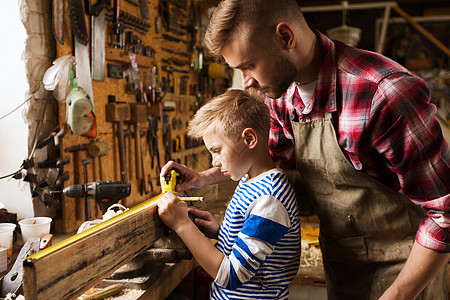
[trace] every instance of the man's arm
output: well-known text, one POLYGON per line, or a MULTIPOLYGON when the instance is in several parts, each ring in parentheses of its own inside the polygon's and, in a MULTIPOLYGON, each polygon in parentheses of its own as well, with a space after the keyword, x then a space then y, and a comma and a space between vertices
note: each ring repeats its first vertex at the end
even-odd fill
POLYGON ((427 285, 441 270, 448 262, 450 254, 446 253, 441 253, 424 247, 417 243, 415 243, 405 265, 394 282, 385 292, 379 300, 388 300, 415 299, 427 285))
POLYGON ((434 105, 430 104, 430 95, 428 87, 423 80, 415 76, 399 73, 388 77, 381 82, 378 90, 373 100, 368 128, 372 128, 371 135, 371 144, 379 153, 384 155, 388 162, 387 166, 397 174, 402 192, 412 201, 426 210, 427 216, 420 226, 416 235, 416 242, 404 267, 392 285, 385 293, 381 299, 415 299, 430 281, 448 261, 450 248, 450 240, 447 232, 449 228, 449 203, 450 171, 448 164, 450 153, 439 124, 434 117, 435 111, 434 105))

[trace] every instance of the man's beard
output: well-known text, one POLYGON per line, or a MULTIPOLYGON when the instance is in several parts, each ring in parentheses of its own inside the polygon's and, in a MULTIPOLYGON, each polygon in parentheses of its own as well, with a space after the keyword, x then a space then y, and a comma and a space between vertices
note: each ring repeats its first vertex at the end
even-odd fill
POLYGON ((297 75, 297 69, 286 57, 278 55, 274 55, 276 62, 276 69, 275 73, 272 77, 274 78, 273 82, 267 85, 259 86, 254 87, 255 89, 265 93, 269 97, 273 99, 277 99, 283 95, 292 83, 297 75))

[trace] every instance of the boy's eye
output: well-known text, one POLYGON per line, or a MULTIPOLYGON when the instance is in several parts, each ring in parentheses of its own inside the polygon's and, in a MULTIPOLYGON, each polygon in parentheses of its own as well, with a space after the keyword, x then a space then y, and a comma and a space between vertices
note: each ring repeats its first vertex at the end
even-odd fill
POLYGON ((216 153, 220 153, 220 149, 214 149, 213 152, 216 153))

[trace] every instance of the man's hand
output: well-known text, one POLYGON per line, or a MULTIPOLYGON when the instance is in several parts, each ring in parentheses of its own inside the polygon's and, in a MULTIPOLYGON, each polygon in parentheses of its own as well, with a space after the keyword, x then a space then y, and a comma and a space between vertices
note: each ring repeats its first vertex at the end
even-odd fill
POLYGON ((159 199, 157 204, 158 208, 158 214, 162 222, 172 229, 176 232, 182 226, 186 224, 191 222, 188 216, 187 204, 171 193, 166 193, 159 199))
POLYGON ((200 210, 195 207, 190 207, 189 206, 188 211, 194 218, 194 222, 203 234, 207 237, 213 239, 218 239, 218 235, 220 227, 220 226, 212 214, 208 211, 206 211, 200 210))
POLYGON ((385 292, 380 299, 381 300, 416 299, 417 297, 427 285, 441 270, 448 261, 450 257, 448 253, 441 253, 424 247, 417 243, 414 243, 411 253, 404 266, 394 282, 385 292))

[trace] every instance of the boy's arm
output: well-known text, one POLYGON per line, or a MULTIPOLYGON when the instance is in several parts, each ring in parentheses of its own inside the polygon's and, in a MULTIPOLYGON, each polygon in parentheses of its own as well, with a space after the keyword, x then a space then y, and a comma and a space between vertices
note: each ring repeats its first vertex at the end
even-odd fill
POLYGON ((180 237, 189 249, 197 261, 205 270, 212 278, 216 278, 218 272, 222 261, 224 257, 224 254, 214 247, 210 242, 190 220, 189 223, 180 227, 175 231, 180 237))
POLYGON ((160 175, 161 187, 164 181, 164 177, 171 169, 176 168, 179 172, 182 177, 182 182, 176 185, 176 192, 182 192, 190 189, 197 188, 195 189, 202 188, 208 185, 222 182, 230 180, 229 176, 225 176, 221 173, 220 168, 214 167, 204 171, 200 172, 194 170, 184 165, 177 163, 173 161, 169 161, 163 166, 161 170, 160 175))
POLYGON ((171 193, 167 193, 162 196, 158 202, 158 213, 162 221, 169 227, 174 230, 187 246, 197 261, 205 270, 208 274, 214 278, 216 277, 220 266, 224 256, 218 249, 214 247, 189 218, 188 213, 187 206, 185 202, 179 200, 176 196, 171 193))
MULTIPOLYGON (((269 255, 273 253, 275 246, 289 230, 291 223, 288 212, 281 202, 271 196, 267 195, 254 200, 256 204, 248 212, 249 216, 245 221, 242 228, 234 242, 233 248, 231 254, 225 258, 220 267, 219 274, 216 278, 215 282, 221 286, 231 290, 238 288, 253 277, 269 255)), ((290 248, 298 247, 298 251, 300 251, 300 233, 297 240, 292 240, 293 246, 287 245, 283 246, 290 248)), ((222 224, 226 229, 226 225, 222 224)))

